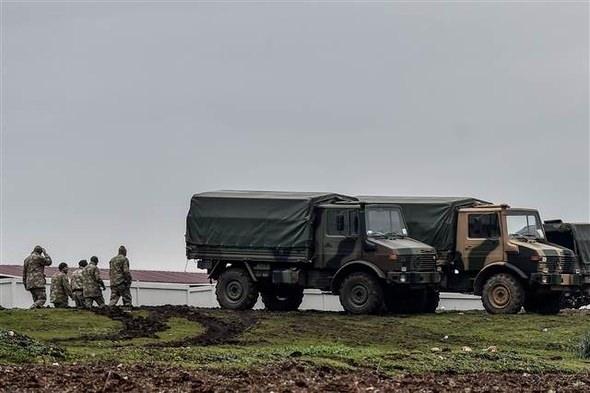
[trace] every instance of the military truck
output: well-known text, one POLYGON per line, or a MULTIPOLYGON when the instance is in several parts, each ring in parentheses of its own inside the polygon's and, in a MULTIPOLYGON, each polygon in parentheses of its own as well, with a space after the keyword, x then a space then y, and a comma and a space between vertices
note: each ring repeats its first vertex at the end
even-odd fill
POLYGON ((547 240, 553 243, 573 250, 578 259, 578 265, 583 277, 583 290, 579 293, 574 293, 564 298, 562 302, 562 308, 577 308, 590 304, 590 295, 588 294, 590 285, 590 223, 569 223, 559 220, 548 220, 544 222, 544 227, 547 238, 547 240))
POLYGON ((436 270, 436 256, 434 248, 409 237, 401 210, 398 206, 385 203, 368 203, 353 197, 330 193, 242 191, 217 191, 197 194, 192 197, 186 225, 186 258, 197 260, 197 267, 207 270, 211 280, 217 280, 216 296, 221 308, 240 310, 253 308, 260 294, 267 310, 295 310, 301 305, 304 288, 312 288, 330 292, 339 296, 343 309, 352 314, 375 313, 385 309, 395 312, 434 312, 438 304, 441 275, 436 270))
POLYGON ((548 242, 538 213, 535 209, 512 208, 505 204, 495 205, 482 200, 460 197, 359 197, 374 202, 399 204, 407 221, 409 233, 413 238, 436 247, 438 257, 437 264, 443 276, 441 287, 442 291, 470 292, 481 296, 484 308, 490 313, 497 314, 517 313, 523 305, 526 311, 546 314, 558 313, 563 293, 573 293, 581 289, 582 277, 577 267, 575 254, 570 250, 548 242))

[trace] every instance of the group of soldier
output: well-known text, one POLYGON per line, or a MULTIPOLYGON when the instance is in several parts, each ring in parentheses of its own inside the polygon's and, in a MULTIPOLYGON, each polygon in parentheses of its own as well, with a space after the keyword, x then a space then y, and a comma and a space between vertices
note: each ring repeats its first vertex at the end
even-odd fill
MULTIPOLYGON (((89 263, 85 260, 78 261, 79 266, 68 279, 68 265, 63 262, 59 264, 57 273, 52 277, 50 291, 50 302, 57 308, 63 308, 68 307, 69 298, 73 299, 77 308, 91 308, 95 302, 100 307, 105 305, 102 291, 106 289, 98 268, 98 257, 92 256, 89 263)), ((44 248, 40 246, 35 246, 32 253, 24 260, 23 275, 23 282, 26 289, 31 293, 33 300, 32 308, 42 308, 46 302, 46 280, 44 272, 45 267, 52 265, 52 259, 44 248)), ((127 257, 127 251, 124 246, 120 246, 117 255, 109 261, 109 272, 111 295, 109 304, 115 306, 121 297, 124 306, 132 306, 132 299, 130 289, 132 279, 129 267, 129 261, 127 257)))

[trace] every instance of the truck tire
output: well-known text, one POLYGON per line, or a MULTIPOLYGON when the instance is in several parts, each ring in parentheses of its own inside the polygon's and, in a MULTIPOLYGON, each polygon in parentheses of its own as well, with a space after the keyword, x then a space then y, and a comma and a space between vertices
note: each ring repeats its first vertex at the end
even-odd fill
POLYGON ((537 295, 538 296, 531 294, 525 294, 525 298, 523 306, 524 310, 528 313, 537 313, 539 310, 539 296, 537 295))
POLYGON ((440 299, 440 294, 438 290, 430 288, 426 289, 426 296, 424 301, 423 312, 426 313, 435 313, 438 307, 440 299))
POLYGON ((379 312, 383 305, 383 289, 377 278, 365 272, 356 272, 347 276, 343 281, 340 287, 339 296, 340 302, 344 310, 352 314, 370 314, 379 312))
POLYGON ((298 309, 302 302, 303 298, 303 288, 292 286, 290 287, 283 287, 279 288, 275 287, 261 291, 262 300, 267 310, 272 311, 293 311, 298 309))
POLYGON ((500 273, 492 276, 486 281, 483 288, 482 301, 483 305, 487 312, 494 314, 514 314, 519 312, 524 303, 524 290, 522 285, 513 275, 506 273, 500 273))
POLYGON ((384 303, 387 311, 394 314, 417 314, 423 312, 427 301, 426 292, 424 289, 414 290, 397 290, 393 288, 388 288, 385 293, 384 303))
POLYGON ((562 297, 563 297, 561 293, 550 293, 544 295, 540 297, 537 303, 537 313, 545 315, 554 315, 559 313, 561 306, 562 301, 562 297))
POLYGON ((255 305, 258 298, 258 291, 255 284, 247 271, 240 268, 231 268, 220 274, 216 287, 216 296, 219 303, 222 308, 234 310, 245 310, 250 309, 255 305))

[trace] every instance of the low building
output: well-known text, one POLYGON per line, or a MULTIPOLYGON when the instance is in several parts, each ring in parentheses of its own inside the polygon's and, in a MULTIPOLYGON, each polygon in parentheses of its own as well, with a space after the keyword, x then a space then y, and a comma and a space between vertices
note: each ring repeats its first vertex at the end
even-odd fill
MULTIPOLYGON (((205 307, 211 307, 211 302, 216 300, 211 293, 211 285, 206 274, 202 273, 141 270, 131 270, 133 281, 131 285, 131 290, 133 305, 187 304, 205 307)), ((30 293, 25 290, 22 280, 22 265, 0 265, 0 306, 7 308, 28 308, 33 303, 30 293)), ((110 296, 110 290, 109 269, 99 267, 101 275, 107 289, 102 293, 107 303, 110 296)), ((51 278, 58 271, 57 267, 50 266, 45 268, 45 272, 47 279, 47 293, 49 306, 49 293, 51 278)), ((69 275, 73 273, 74 269, 70 268, 69 275)), ((70 299, 70 306, 75 305, 70 299)))
MULTIPOLYGON (((152 306, 168 304, 211 308, 219 306, 215 297, 215 285, 210 283, 206 273, 139 270, 131 270, 133 281, 131 287, 133 306, 147 305, 152 306)), ((30 293, 26 291, 22 282, 22 265, 0 265, 0 306, 7 308, 28 308, 33 303, 30 293)), ((305 290, 305 296, 301 305, 300 309, 311 309, 327 311, 343 311, 337 296, 322 292, 314 289, 305 290)), ((466 310, 483 309, 479 296, 451 293, 441 293, 440 308, 446 310, 466 310)), ((110 285, 108 268, 101 268, 101 277, 107 287, 103 294, 107 303, 110 296, 110 285)), ((57 271, 57 267, 52 266, 44 268, 47 278, 47 292, 48 298, 51 278, 57 271)), ((260 297, 254 308, 264 308, 260 297)), ((70 306, 75 305, 70 299, 70 306)), ((71 267, 69 275, 74 271, 71 267)))

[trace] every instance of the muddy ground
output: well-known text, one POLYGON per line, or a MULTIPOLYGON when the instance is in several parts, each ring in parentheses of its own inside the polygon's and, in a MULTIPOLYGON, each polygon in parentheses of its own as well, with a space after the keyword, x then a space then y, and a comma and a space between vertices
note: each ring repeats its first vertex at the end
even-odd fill
POLYGON ((213 372, 184 369, 179 367, 155 365, 119 365, 112 363, 103 363, 79 365, 36 365, 0 366, 0 392, 144 392, 148 391, 167 392, 189 391, 196 392, 386 392, 418 391, 423 392, 502 392, 506 391, 577 392, 590 390, 590 373, 573 375, 553 374, 534 375, 519 373, 491 374, 434 374, 396 378, 370 372, 348 373, 320 367, 310 367, 295 360, 288 360, 283 363, 252 372, 213 372))
MULTIPOLYGON (((431 392, 485 392, 508 391, 569 392, 590 391, 590 372, 583 374, 531 374, 521 373, 433 374, 392 377, 374 370, 365 370, 352 373, 347 371, 311 365, 293 355, 282 361, 254 371, 201 370, 172 366, 145 364, 119 364, 115 362, 107 362, 84 364, 53 362, 25 365, 0 365, 0 392, 176 392, 180 391, 205 392, 401 392, 408 391, 431 392)), ((166 322, 170 317, 179 317, 198 322, 206 328, 203 334, 177 341, 145 344, 152 347, 173 347, 233 344, 241 333, 256 326, 262 311, 234 312, 231 318, 214 317, 205 311, 185 306, 164 306, 160 307, 142 307, 148 316, 133 315, 120 307, 106 307, 93 312, 122 322, 123 328, 114 334, 85 336, 86 340, 113 340, 118 341, 140 337, 157 337, 158 333, 168 329, 166 322)))

